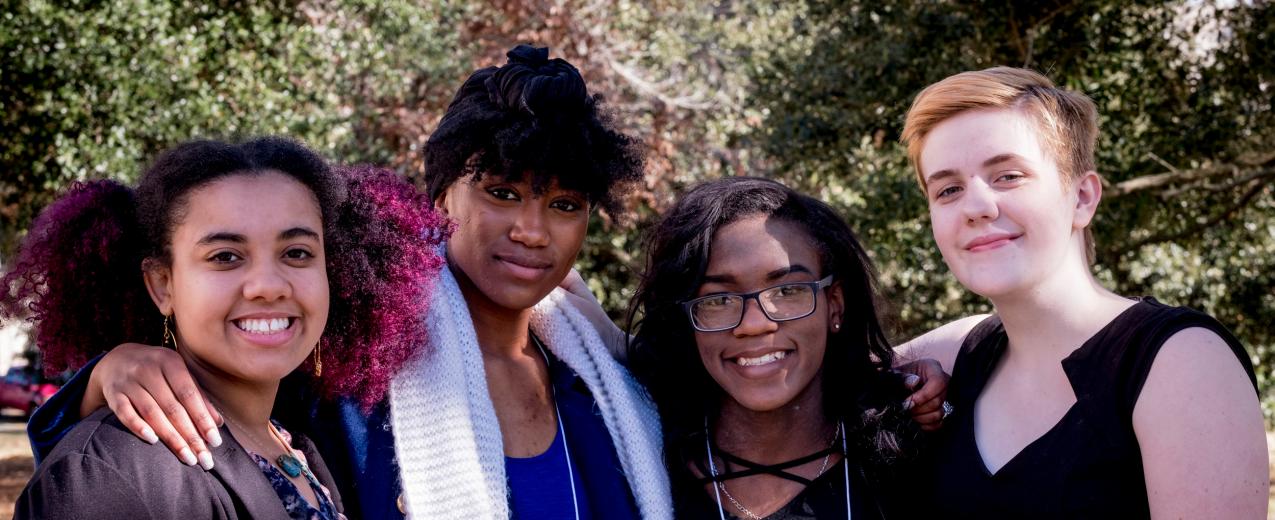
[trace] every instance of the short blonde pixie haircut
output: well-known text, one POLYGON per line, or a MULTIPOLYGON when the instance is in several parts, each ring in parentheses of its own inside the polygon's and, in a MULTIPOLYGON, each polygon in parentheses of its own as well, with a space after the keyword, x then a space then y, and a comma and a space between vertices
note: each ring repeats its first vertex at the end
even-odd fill
MULTIPOLYGON (((1094 152, 1098 133, 1097 109, 1092 100, 1085 95, 1059 88, 1049 78, 1030 70, 1003 66, 952 75, 925 88, 915 99, 906 116, 901 140, 907 147, 907 152, 921 190, 926 190, 920 155, 929 133, 939 124, 968 110, 983 109, 1011 109, 1020 111, 1034 121, 1042 145, 1058 165, 1064 185, 1068 185, 1086 172, 1095 170, 1094 152)), ((1090 265, 1094 260, 1094 245, 1090 230, 1085 228, 1085 253, 1090 265)))

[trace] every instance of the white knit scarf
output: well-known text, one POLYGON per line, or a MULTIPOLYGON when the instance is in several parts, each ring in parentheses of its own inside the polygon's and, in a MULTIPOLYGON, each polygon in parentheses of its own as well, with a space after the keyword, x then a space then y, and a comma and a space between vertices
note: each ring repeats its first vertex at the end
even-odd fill
MULTIPOLYGON (((411 519, 459 518, 504 520, 510 517, 501 433, 489 392, 471 315, 455 278, 447 268, 442 270, 428 313, 430 351, 417 357, 393 378, 390 391, 391 417, 404 500, 411 519)), ((606 425, 643 519, 670 519, 673 515, 667 474, 663 462, 661 430, 656 410, 645 391, 611 355, 588 320, 565 300, 561 289, 557 289, 534 307, 530 327, 554 354, 580 376, 592 393, 606 425)), ((591 497, 595 500, 613 500, 617 497, 591 497)))

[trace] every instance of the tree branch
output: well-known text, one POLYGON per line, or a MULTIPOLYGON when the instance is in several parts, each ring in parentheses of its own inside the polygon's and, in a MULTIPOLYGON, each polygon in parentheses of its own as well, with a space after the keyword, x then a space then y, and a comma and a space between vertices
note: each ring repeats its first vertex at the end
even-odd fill
MULTIPOLYGON (((1275 177, 1275 167, 1269 168, 1260 168, 1244 176, 1219 184, 1205 184, 1197 188, 1211 191, 1225 191, 1246 184, 1252 180, 1259 179, 1266 177, 1275 177)), ((1195 186, 1185 186, 1166 191, 1162 194, 1162 198, 1171 198, 1196 188, 1195 186)), ((1236 174, 1240 173, 1237 167, 1236 174)))
POLYGON ((1170 172, 1175 173, 1179 171, 1175 166, 1169 163, 1165 160, 1153 152, 1147 152, 1146 156, 1154 160, 1166 168, 1170 172))
POLYGON ((613 59, 607 59, 608 65, 621 77, 642 93, 654 97, 667 105, 690 110, 706 110, 713 106, 712 101, 705 101, 701 92, 695 92, 694 94, 674 97, 663 92, 661 86, 644 78, 635 70, 613 59))
POLYGON ((1164 173, 1143 176, 1110 185, 1104 187, 1104 198, 1118 198, 1136 192, 1172 184, 1178 184, 1226 174, 1233 174, 1241 170, 1240 166, 1231 164, 1219 164, 1200 168, 1185 170, 1173 169, 1164 173))
POLYGON ((1248 205, 1251 200, 1268 186, 1263 182, 1256 182, 1233 204, 1229 206, 1224 210, 1202 221, 1197 220, 1194 224, 1176 232, 1156 234, 1134 242, 1115 251, 1111 257, 1117 258, 1127 252, 1137 250, 1147 245, 1179 240, 1196 235, 1201 231, 1216 224, 1229 217, 1240 209, 1248 205))

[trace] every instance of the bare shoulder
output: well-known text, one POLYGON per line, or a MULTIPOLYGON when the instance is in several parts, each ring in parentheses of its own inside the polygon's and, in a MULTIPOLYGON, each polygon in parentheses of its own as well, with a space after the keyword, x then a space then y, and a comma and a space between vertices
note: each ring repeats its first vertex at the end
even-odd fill
POLYGON ((1204 396, 1220 392, 1235 397, 1256 394, 1244 367, 1226 341, 1214 331, 1201 327, 1190 327, 1182 330, 1169 337, 1161 347, 1152 364, 1143 393, 1139 398, 1140 405, 1144 397, 1154 398, 1166 392, 1176 394, 1201 392, 1204 396), (1153 391, 1149 396, 1147 390, 1153 391))
POLYGON ((1194 327, 1177 332, 1163 344, 1153 363, 1133 411, 1133 425, 1142 454, 1152 516, 1216 518, 1263 517, 1267 503, 1268 478, 1267 453, 1262 415, 1256 392, 1243 365, 1224 339, 1209 329, 1194 327), (1208 493, 1200 493, 1200 482, 1209 482, 1208 493))
POLYGON ((1228 424, 1231 419, 1242 416, 1250 423, 1255 416, 1260 421, 1260 412, 1256 392, 1244 367, 1225 340, 1215 332, 1201 327, 1190 327, 1182 330, 1169 337, 1161 347, 1154 360, 1134 409, 1135 429, 1139 426, 1161 428, 1210 428, 1228 424), (1170 424, 1159 424, 1164 417, 1181 417, 1170 424))
POLYGON ((973 328, 990 315, 980 314, 966 317, 950 322, 925 333, 898 346, 894 349, 902 363, 930 357, 940 362, 945 372, 951 373, 959 350, 966 337, 973 328))

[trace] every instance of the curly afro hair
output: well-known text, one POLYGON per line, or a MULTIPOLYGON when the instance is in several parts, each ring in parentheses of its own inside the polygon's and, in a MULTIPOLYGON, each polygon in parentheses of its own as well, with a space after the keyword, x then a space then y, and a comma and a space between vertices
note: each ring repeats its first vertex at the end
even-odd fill
POLYGON ((393 171, 370 166, 338 168, 340 178, 346 180, 349 197, 337 212, 332 232, 326 239, 332 300, 323 340, 323 368, 320 386, 326 397, 349 396, 357 399, 366 411, 386 394, 393 374, 426 346, 426 311, 435 279, 446 264, 440 245, 449 236, 451 223, 443 216, 433 211, 431 201, 393 171))
POLYGON ((426 337, 421 320, 435 276, 445 264, 438 247, 450 231, 446 219, 431 211, 429 201, 392 172, 366 167, 333 170, 317 154, 288 139, 268 137, 235 144, 203 140, 181 144, 160 155, 143 175, 136 190, 110 180, 78 183, 37 218, 7 274, 0 281, 0 316, 25 317, 35 324, 35 338, 48 373, 79 367, 92 357, 122 342, 161 343, 162 320, 144 285, 142 271, 148 262, 170 263, 170 235, 182 219, 191 191, 231 175, 255 175, 268 171, 281 172, 308 187, 314 194, 323 219, 331 308, 321 343, 325 369, 316 384, 324 396, 353 396, 367 409, 385 394, 394 371, 414 353, 425 347, 426 337))
POLYGON ((435 200, 450 186, 462 177, 474 182, 487 175, 516 179, 528 179, 539 194, 555 181, 561 188, 581 192, 591 204, 614 216, 620 214, 621 200, 643 176, 643 154, 639 141, 614 129, 609 115, 603 112, 601 96, 590 96, 578 69, 562 59, 548 59, 548 49, 519 45, 507 53, 507 65, 477 70, 465 81, 452 101, 435 132, 430 137, 424 149, 425 178, 430 199, 435 200))

